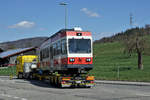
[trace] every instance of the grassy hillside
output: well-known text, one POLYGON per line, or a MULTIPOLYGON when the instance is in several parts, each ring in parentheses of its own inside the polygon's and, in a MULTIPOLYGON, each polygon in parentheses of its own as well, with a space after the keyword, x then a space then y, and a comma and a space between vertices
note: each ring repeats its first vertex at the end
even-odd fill
POLYGON ((138 70, 137 67, 137 55, 135 54, 133 54, 130 58, 129 55, 123 53, 123 45, 121 43, 117 42, 112 42, 114 43, 100 43, 94 44, 94 69, 90 72, 97 78, 95 79, 113 80, 120 80, 137 81, 150 81, 150 56, 146 55, 143 55, 143 61, 144 69, 142 70, 138 70), (118 66, 119 68, 119 78, 118 75, 118 66))

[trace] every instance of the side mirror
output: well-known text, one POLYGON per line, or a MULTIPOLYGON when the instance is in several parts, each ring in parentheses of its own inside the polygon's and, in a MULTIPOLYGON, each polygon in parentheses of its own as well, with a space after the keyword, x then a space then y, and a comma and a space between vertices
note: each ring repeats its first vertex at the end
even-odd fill
POLYGON ((17 61, 15 61, 15 64, 17 64, 17 61))

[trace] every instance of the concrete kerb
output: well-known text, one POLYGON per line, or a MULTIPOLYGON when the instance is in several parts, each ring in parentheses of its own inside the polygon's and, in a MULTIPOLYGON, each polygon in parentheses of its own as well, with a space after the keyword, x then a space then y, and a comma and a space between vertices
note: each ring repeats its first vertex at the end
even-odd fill
MULTIPOLYGON (((95 83, 98 84, 106 84, 119 85, 128 85, 141 86, 150 86, 150 82, 135 82, 121 81, 115 81, 101 80, 95 80, 95 83)), ((9 79, 10 76, 0 76, 0 79, 9 79)), ((14 80, 16 77, 17 76, 13 76, 14 80)))
POLYGON ((0 76, 0 78, 9 78, 11 76, 0 76))
POLYGON ((146 82, 134 82, 120 81, 113 81, 99 80, 95 80, 95 83, 98 84, 107 84, 120 85, 128 85, 141 86, 150 86, 150 83, 146 82))

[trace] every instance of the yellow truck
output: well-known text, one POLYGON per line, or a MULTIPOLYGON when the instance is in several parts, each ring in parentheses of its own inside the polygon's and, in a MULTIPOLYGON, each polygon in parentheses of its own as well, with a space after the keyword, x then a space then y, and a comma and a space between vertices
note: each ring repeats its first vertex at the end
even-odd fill
POLYGON ((35 55, 24 55, 22 56, 18 56, 16 60, 16 73, 18 78, 32 78, 32 71, 37 68, 37 63, 38 57, 35 55))

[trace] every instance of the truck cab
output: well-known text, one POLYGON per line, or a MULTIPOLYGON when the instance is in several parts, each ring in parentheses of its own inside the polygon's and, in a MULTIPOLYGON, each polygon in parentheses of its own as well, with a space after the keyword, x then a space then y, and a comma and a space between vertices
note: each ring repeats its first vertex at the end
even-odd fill
POLYGON ((17 60, 16 65, 16 73, 18 78, 29 78, 32 72, 32 70, 36 69, 37 67, 37 58, 39 58, 35 55, 25 55, 23 56, 18 56, 16 62, 17 60))

